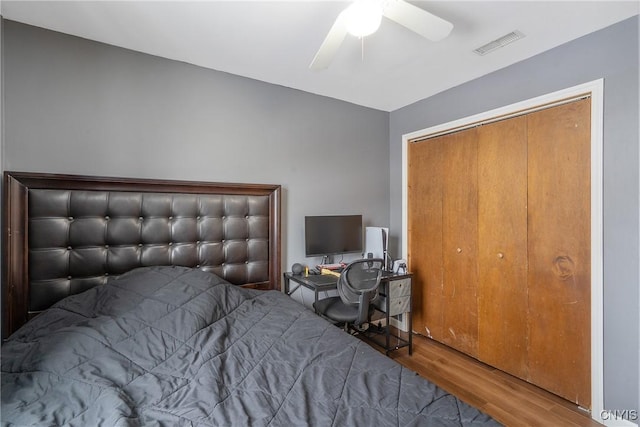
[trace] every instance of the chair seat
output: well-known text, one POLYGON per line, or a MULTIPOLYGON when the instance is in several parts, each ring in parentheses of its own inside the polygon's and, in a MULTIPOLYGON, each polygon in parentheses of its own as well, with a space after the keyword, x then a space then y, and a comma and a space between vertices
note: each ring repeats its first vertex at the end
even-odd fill
MULTIPOLYGON (((356 321, 358 317, 358 306, 344 304, 340 297, 331 297, 329 298, 323 299, 313 304, 316 311, 320 314, 336 322, 343 323, 352 323, 356 321)), ((374 305, 369 305, 369 318, 375 310, 374 305)))

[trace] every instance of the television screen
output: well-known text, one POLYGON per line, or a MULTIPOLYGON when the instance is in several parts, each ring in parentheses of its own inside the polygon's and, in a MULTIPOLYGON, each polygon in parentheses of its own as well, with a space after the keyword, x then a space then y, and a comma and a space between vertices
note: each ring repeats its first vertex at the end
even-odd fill
POLYGON ((362 221, 362 215, 336 215, 332 216, 305 216, 305 248, 307 257, 349 253, 362 252, 363 248, 362 221))

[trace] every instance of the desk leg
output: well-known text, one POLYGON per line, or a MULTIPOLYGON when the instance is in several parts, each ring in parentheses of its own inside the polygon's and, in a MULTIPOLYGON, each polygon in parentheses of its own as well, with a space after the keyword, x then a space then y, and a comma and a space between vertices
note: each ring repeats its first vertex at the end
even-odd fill
POLYGON ((299 285, 297 285, 291 290, 286 294, 290 296, 299 288, 300 288, 301 285, 297 284, 299 285))
POLYGON ((412 356, 412 313, 410 312, 408 313, 407 313, 409 317, 408 322, 408 335, 409 333, 408 340, 409 343, 408 348, 408 354, 412 356))
POLYGON ((412 322, 413 300, 413 293, 412 284, 411 287, 411 293, 409 299, 409 312, 404 314, 408 316, 408 354, 412 355, 412 322))
POLYGON ((386 346, 385 344, 386 355, 388 356, 390 349, 390 311, 391 307, 390 305, 391 299, 389 291, 390 285, 388 280, 385 285, 385 294, 387 295, 386 302, 386 329, 385 327, 386 333, 386 346))
POLYGON ((290 280, 285 274, 284 276, 283 282, 284 288, 284 293, 289 296, 290 296, 301 286, 300 284, 296 284, 296 286, 292 289, 290 289, 290 280))

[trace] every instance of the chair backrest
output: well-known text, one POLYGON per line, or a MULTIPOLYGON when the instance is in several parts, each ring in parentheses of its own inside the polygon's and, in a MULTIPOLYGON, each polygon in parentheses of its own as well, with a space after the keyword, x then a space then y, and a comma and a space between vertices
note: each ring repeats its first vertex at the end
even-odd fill
POLYGON ((357 325, 368 321, 369 306, 371 301, 373 301, 377 298, 379 285, 382 273, 383 259, 360 259, 352 262, 345 267, 340 276, 337 287, 338 293, 343 303, 350 305, 359 306, 359 313, 357 321, 354 323, 357 325))

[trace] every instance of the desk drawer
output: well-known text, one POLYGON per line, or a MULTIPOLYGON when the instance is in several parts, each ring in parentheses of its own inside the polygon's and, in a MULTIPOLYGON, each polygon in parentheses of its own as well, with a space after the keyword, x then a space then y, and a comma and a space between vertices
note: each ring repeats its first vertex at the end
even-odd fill
POLYGON ((392 316, 396 316, 396 315, 411 311, 410 302, 410 296, 405 296, 398 298, 392 298, 390 302, 390 310, 389 315, 392 316))
POLYGON ((394 298, 406 296, 411 295, 411 278, 404 278, 406 279, 394 280, 389 282, 389 295, 392 299, 394 298))
MULTIPOLYGON (((389 310, 389 316, 396 316, 396 315, 411 311, 410 302, 411 302, 410 295, 402 297, 396 298, 391 298, 389 301, 390 305, 389 310)), ((381 294, 378 299, 374 303, 377 309, 383 312, 386 312, 386 308, 387 298, 381 294)))

